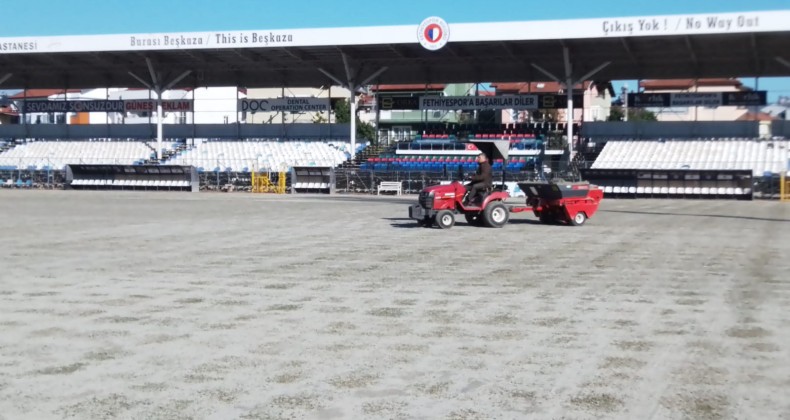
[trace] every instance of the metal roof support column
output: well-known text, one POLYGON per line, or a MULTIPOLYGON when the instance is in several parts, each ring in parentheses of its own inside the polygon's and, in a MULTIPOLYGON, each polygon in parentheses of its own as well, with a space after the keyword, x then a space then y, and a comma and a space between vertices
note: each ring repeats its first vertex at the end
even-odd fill
POLYGON ((162 96, 163 92, 168 90, 191 73, 191 70, 185 71, 168 83, 164 84, 161 75, 158 75, 150 58, 146 57, 146 61, 151 79, 150 83, 130 71, 128 73, 151 91, 156 92, 157 116, 157 144, 156 157, 160 163, 163 156, 162 150, 163 130, 163 115, 162 96))
POLYGON ((565 82, 561 81, 559 78, 535 63, 531 63, 531 66, 547 76, 551 79, 564 86, 566 92, 568 105, 566 117, 568 144, 571 160, 573 157, 573 102, 572 98, 573 90, 573 86, 577 83, 582 83, 609 65, 612 61, 607 61, 580 77, 575 81, 573 80, 572 69, 569 50, 567 46, 563 46, 563 55, 565 67, 565 82))
POLYGON ((349 105, 350 107, 350 132, 351 154, 351 160, 353 160, 355 156, 356 150, 356 99, 355 90, 352 89, 351 92, 349 105))
POLYGON ((162 115, 162 94, 163 90, 161 87, 161 82, 158 78, 152 62, 148 57, 146 61, 156 96, 157 121, 156 124, 157 139, 156 156, 157 163, 161 163, 162 155, 163 122, 162 115))
MULTIPOLYGON (((237 140, 241 141, 242 140, 240 124, 241 122, 240 114, 238 105, 240 101, 240 97, 239 93, 240 89, 239 83, 236 83, 235 86, 236 101, 235 102, 236 106, 235 117, 236 128, 237 140)), ((194 89, 193 91, 193 105, 194 103, 194 89)), ((194 121, 194 115, 193 118, 194 121)))
POLYGON ((350 154, 350 160, 355 159, 356 149, 356 95, 355 95, 357 86, 356 83, 356 71, 352 76, 352 71, 346 54, 341 52, 341 57, 343 62, 346 75, 347 84, 349 92, 350 124, 350 145, 351 149, 350 154))
MULTIPOLYGON (((376 137, 376 144, 377 146, 381 144, 380 139, 380 102, 381 98, 380 93, 379 84, 377 84, 376 89, 376 93, 374 96, 374 100, 376 111, 375 109, 376 137)), ((389 141, 389 135, 388 137, 388 143, 389 141)))
POLYGON ((347 79, 345 83, 338 78, 322 68, 318 68, 319 71, 340 85, 349 90, 350 121, 351 125, 350 130, 350 140, 351 146, 350 159, 353 160, 356 153, 356 92, 360 87, 364 86, 387 70, 388 67, 381 68, 359 83, 356 82, 359 71, 353 72, 349 62, 345 53, 341 53, 343 61, 347 79))
POLYGON ((563 49, 563 53, 565 69, 566 83, 565 89, 566 89, 567 103, 566 120, 567 136, 569 155, 572 162, 573 156, 574 151, 573 146, 573 87, 574 85, 572 77, 572 66, 570 60, 570 55, 568 47, 564 45, 563 49))
MULTIPOLYGON (((110 112, 105 112, 105 124, 109 125, 110 112)), ((109 101, 109 87, 106 87, 105 90, 105 100, 109 101)), ((108 132, 108 138, 109 136, 109 131, 108 132)), ((109 130, 109 126, 108 129, 109 130)))
MULTIPOLYGON (((164 86, 160 88, 160 92, 158 94, 158 109, 159 115, 158 126, 159 124, 158 133, 158 142, 159 154, 161 155, 162 148, 161 150, 162 135, 161 131, 162 119, 161 109, 162 103, 162 92, 170 90, 174 86, 186 77, 193 71, 187 70, 182 73, 164 86)), ((193 92, 193 107, 194 105, 194 90, 193 92)), ((193 121, 194 119, 194 107, 193 109, 193 121)))
POLYGON ((21 108, 22 122, 22 123, 25 128, 25 133, 27 136, 27 115, 26 111, 27 89, 27 80, 23 89, 23 100, 21 108))
POLYGON ((160 164, 163 156, 162 150, 163 132, 163 114, 162 97, 163 91, 159 87, 156 92, 157 119, 157 147, 156 154, 157 162, 160 164))
MULTIPOLYGON (((194 146, 195 141, 194 141, 197 136, 196 121, 196 113, 194 105, 196 97, 195 95, 197 90, 199 87, 197 78, 195 78, 194 81, 191 94, 193 103, 191 114, 191 119, 189 123, 191 124, 192 144, 194 146)), ((238 100, 237 103, 238 105, 238 100)))

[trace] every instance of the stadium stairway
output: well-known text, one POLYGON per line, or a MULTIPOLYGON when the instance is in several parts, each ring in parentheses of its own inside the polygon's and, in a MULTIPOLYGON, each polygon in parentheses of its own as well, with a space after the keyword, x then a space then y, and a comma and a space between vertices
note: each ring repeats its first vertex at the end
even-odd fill
POLYGON ((362 150, 359 154, 356 155, 354 159, 345 162, 338 167, 341 168, 350 168, 357 169, 365 162, 372 158, 378 157, 385 153, 395 153, 395 146, 375 146, 371 145, 362 150))
POLYGON ((163 157, 162 162, 170 161, 170 159, 194 148, 194 145, 187 145, 186 143, 182 143, 174 143, 170 146, 175 146, 166 149, 163 153, 163 157))
POLYGON ((185 143, 177 142, 179 143, 169 143, 165 146, 169 146, 164 149, 161 160, 158 160, 155 158, 156 154, 156 149, 148 142, 144 142, 151 150, 151 158, 146 160, 145 164, 156 164, 165 163, 172 159, 172 158, 181 154, 185 151, 190 150, 195 146, 189 146, 185 143))
POLYGON ((155 159, 156 153, 156 149, 147 141, 143 141, 143 142, 151 151, 151 157, 148 159, 146 159, 145 164, 157 164, 158 162, 156 158, 155 159))
POLYGON ((0 154, 4 153, 10 150, 16 146, 16 142, 12 141, 8 141, 6 142, 0 143, 0 154))

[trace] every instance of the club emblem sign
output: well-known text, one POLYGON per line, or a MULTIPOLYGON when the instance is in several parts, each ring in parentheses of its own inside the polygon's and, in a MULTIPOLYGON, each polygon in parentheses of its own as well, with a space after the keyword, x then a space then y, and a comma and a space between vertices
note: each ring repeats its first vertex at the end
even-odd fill
POLYGON ((419 26, 417 36, 420 43, 426 49, 433 51, 439 50, 446 45, 449 39, 450 33, 448 24, 442 19, 438 17, 429 17, 422 22, 419 26))

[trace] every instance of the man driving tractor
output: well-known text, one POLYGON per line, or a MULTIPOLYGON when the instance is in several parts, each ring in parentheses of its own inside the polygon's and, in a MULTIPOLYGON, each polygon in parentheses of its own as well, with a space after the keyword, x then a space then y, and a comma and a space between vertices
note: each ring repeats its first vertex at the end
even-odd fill
POLYGON ((485 153, 481 153, 476 157, 476 161, 478 164, 478 168, 475 174, 469 180, 473 182, 466 186, 467 191, 466 200, 464 201, 464 205, 468 205, 473 203, 475 198, 480 194, 480 192, 492 187, 492 168, 485 153))

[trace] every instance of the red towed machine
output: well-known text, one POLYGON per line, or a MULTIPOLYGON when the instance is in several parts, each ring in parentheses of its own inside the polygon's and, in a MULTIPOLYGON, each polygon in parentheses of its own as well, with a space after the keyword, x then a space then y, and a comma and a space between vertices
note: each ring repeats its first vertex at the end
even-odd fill
MULTIPOLYGON (((455 214, 463 214, 470 225, 500 228, 505 226, 509 220, 510 213, 530 211, 543 223, 563 223, 576 226, 581 225, 596 212, 603 197, 603 190, 587 182, 557 182, 537 181, 517 183, 527 196, 526 206, 511 205, 505 202, 510 197, 508 192, 504 191, 504 173, 502 185, 486 192, 476 203, 465 205, 463 203, 466 192, 465 184, 458 180, 446 185, 438 185, 427 187, 419 194, 418 203, 409 206, 409 217, 421 225, 428 227, 435 225, 443 229, 448 229, 455 225, 455 214)), ((470 142, 487 156, 490 162, 500 159, 507 162, 510 142, 501 140, 474 140, 470 142)))

